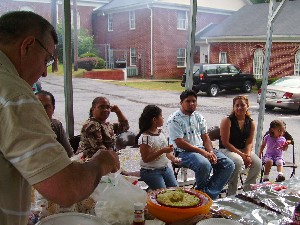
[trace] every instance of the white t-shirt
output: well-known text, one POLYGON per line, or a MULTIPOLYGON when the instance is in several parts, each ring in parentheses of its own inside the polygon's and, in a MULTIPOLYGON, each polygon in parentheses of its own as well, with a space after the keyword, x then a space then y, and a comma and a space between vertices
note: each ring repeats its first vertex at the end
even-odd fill
MULTIPOLYGON (((156 135, 154 134, 145 133, 140 136, 138 142, 139 146, 141 144, 145 144, 150 146, 151 148, 151 150, 156 151, 165 147, 168 145, 167 140, 167 139, 164 133, 160 130, 159 134, 156 135)), ((167 166, 169 161, 169 159, 167 158, 165 153, 161 155, 153 161, 146 163, 141 159, 140 162, 141 168, 150 169, 163 168, 167 166)))

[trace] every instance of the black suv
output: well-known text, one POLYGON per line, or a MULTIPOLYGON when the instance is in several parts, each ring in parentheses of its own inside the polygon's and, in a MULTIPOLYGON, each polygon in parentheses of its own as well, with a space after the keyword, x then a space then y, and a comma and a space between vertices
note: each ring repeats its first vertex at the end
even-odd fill
MULTIPOLYGON (((256 84, 256 80, 253 75, 241 73, 241 72, 238 68, 231 64, 195 64, 193 68, 193 85, 192 89, 197 93, 200 91, 205 92, 210 96, 214 97, 218 95, 219 91, 224 89, 228 90, 238 88, 240 88, 242 92, 248 93, 252 91, 252 86, 256 84)), ((181 86, 184 87, 186 80, 186 74, 183 74, 182 79, 181 86)))

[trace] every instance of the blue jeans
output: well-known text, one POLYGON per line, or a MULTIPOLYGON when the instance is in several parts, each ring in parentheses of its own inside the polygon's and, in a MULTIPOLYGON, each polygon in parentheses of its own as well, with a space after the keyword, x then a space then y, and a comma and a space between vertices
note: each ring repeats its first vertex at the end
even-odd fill
POLYGON ((167 166, 167 167, 160 169, 147 169, 141 168, 140 171, 141 180, 143 180, 149 187, 152 190, 169 187, 174 187, 178 186, 178 183, 171 168, 167 166))
POLYGON ((216 199, 228 181, 235 167, 234 162, 222 153, 215 150, 214 151, 218 159, 217 164, 211 164, 207 158, 200 154, 195 152, 179 152, 178 157, 182 159, 181 165, 190 169, 195 172, 196 184, 196 189, 201 191, 209 195, 212 199, 216 199), (213 169, 213 175, 210 174, 213 169))

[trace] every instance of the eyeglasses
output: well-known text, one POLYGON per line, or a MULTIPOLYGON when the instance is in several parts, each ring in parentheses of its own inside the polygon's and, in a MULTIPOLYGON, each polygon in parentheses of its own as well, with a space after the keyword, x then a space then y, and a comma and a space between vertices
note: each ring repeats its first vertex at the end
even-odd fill
POLYGON ((112 107, 109 105, 99 105, 98 108, 100 108, 101 110, 108 109, 106 110, 111 110, 112 107))
POLYGON ((50 56, 50 57, 46 62, 45 60, 45 64, 47 67, 53 64, 55 60, 54 56, 47 50, 41 42, 42 41, 39 41, 36 37, 35 41, 36 40, 38 44, 39 42, 39 44, 50 56))

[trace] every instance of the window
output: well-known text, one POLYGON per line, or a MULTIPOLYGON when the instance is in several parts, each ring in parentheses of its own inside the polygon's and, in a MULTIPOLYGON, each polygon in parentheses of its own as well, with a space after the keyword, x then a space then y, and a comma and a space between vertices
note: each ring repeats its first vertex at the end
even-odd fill
POLYGON ((136 66, 136 58, 137 60, 136 53, 136 49, 134 48, 130 48, 130 66, 136 66))
POLYGON ((178 11, 177 14, 177 29, 183 30, 187 30, 187 23, 188 25, 187 21, 188 23, 187 18, 187 12, 185 11, 178 11))
POLYGON ((300 50, 298 50, 295 55, 295 60, 294 71, 294 75, 300 76, 300 50))
POLYGON ((262 79, 263 67, 263 56, 264 58, 263 50, 261 48, 257 48, 259 49, 256 49, 254 53, 253 66, 253 73, 255 78, 258 79, 262 79))
POLYGON ((130 11, 129 14, 129 27, 131 30, 135 29, 135 11, 130 11))
POLYGON ((185 67, 186 65, 186 49, 184 48, 180 48, 182 49, 177 49, 177 67, 185 67))
POLYGON ((108 31, 113 31, 113 19, 112 14, 108 14, 108 31))
POLYGON ((219 63, 223 63, 223 64, 227 63, 227 53, 225 52, 220 52, 219 55, 219 63))

